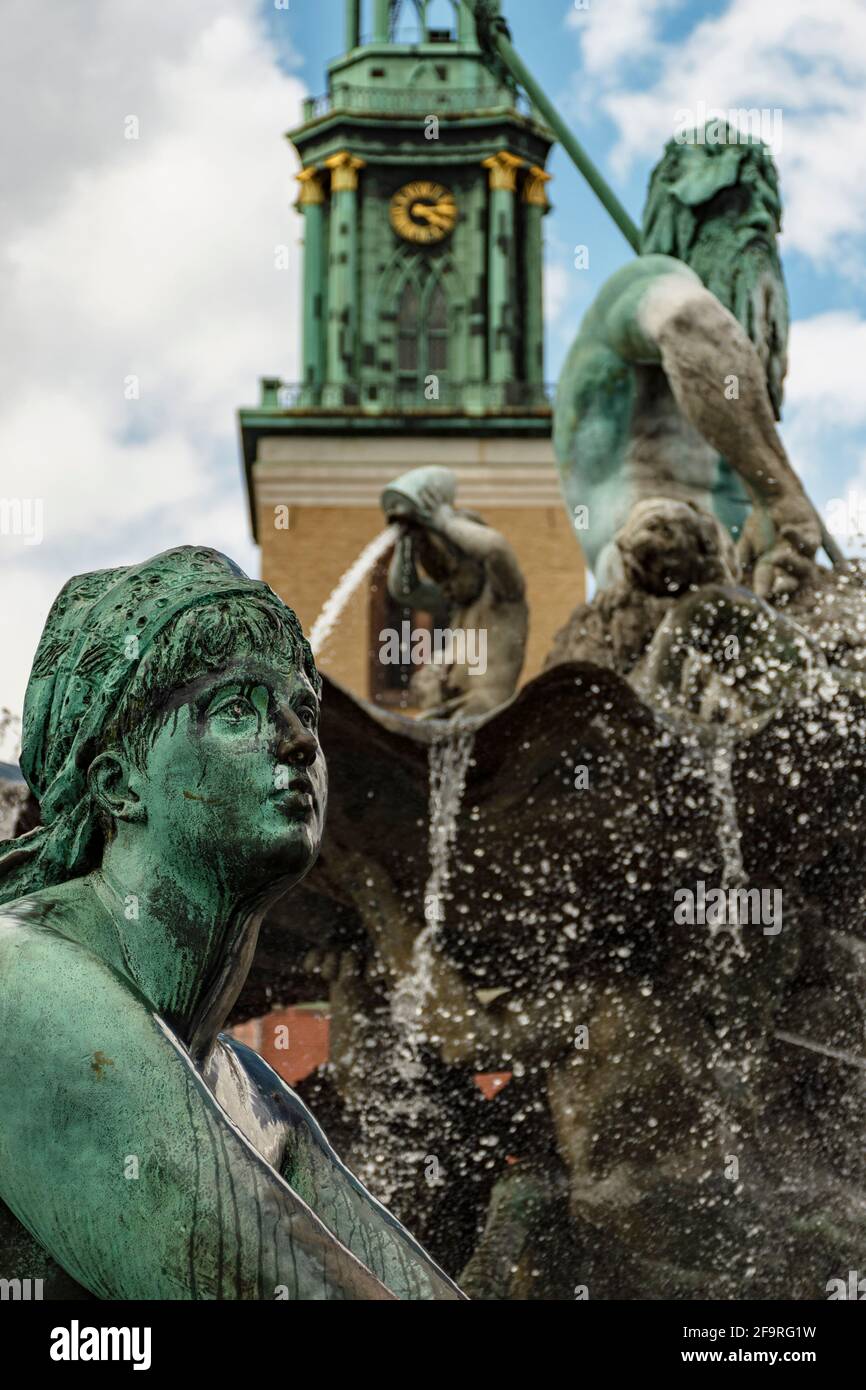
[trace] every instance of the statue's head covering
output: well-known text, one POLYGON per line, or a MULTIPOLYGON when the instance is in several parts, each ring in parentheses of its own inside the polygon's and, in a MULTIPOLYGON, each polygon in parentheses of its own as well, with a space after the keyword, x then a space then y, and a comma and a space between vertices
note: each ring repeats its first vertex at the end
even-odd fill
POLYGON ((141 663, 161 633, 183 612, 237 596, 275 607, 294 634, 299 651, 315 678, 313 660, 294 614, 265 583, 248 578, 235 563, 214 549, 182 547, 161 553, 140 565, 97 571, 72 578, 61 591, 49 613, 35 657, 24 703, 21 770, 40 807, 42 826, 0 848, 0 903, 86 872, 88 852, 96 829, 96 812, 87 791, 87 771, 141 663))

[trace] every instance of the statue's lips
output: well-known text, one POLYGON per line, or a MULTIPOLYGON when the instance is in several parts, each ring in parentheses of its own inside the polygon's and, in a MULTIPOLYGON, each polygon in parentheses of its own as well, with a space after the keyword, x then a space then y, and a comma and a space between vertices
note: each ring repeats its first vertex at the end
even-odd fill
POLYGON ((298 782, 289 787, 272 793, 270 798, 285 815, 292 818, 298 818, 312 816, 317 808, 312 786, 305 782, 298 782))

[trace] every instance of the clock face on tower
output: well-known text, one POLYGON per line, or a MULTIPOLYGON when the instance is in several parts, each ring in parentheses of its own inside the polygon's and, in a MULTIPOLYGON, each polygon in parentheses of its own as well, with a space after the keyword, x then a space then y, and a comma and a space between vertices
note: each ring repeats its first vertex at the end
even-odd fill
POLYGON ((440 184, 427 181, 414 181, 404 186, 392 197, 390 208, 391 224, 397 234, 409 241, 420 244, 428 244, 442 241, 452 232, 456 224, 458 213, 456 201, 452 192, 440 184))

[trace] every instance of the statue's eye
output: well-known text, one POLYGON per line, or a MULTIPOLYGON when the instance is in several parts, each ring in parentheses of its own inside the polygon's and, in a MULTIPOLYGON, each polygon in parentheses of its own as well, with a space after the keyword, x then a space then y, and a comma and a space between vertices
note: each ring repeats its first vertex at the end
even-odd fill
POLYGON ((231 722, 238 722, 256 713, 247 699, 242 697, 234 697, 222 704, 216 709, 215 713, 231 722))
POLYGON ((317 719, 316 712, 309 705, 305 705, 300 708, 298 713, 301 721, 307 729, 315 729, 317 719))

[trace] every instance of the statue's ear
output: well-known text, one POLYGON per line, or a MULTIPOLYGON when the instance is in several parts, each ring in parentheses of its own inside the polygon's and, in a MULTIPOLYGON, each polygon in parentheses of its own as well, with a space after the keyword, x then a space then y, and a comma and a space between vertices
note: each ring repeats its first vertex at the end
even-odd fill
POLYGON ((88 769, 88 784, 92 796, 102 811, 113 819, 131 822, 140 822, 146 820, 146 811, 135 785, 138 779, 128 757, 117 751, 99 753, 88 769))

